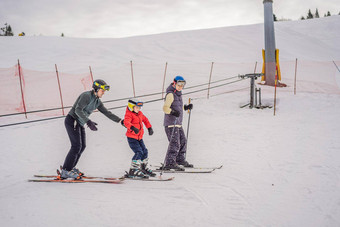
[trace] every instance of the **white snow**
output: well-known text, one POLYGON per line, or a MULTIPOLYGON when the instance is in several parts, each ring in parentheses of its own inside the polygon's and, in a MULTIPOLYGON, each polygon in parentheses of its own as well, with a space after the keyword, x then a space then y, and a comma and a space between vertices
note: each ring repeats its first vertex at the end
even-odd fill
MULTIPOLYGON (((1 153, 0 158, 0 214, 1 226, 233 226, 340 226, 340 119, 340 75, 332 61, 340 65, 340 15, 326 18, 302 21, 280 22, 275 24, 277 47, 280 51, 282 82, 287 83, 288 88, 278 88, 276 117, 271 109, 238 108, 249 101, 249 80, 212 90, 210 99, 206 99, 206 91, 184 96, 185 101, 192 96, 194 105, 191 117, 187 157, 188 161, 200 166, 215 166, 223 163, 223 168, 210 174, 164 174, 176 178, 169 182, 154 182, 126 181, 120 185, 94 184, 67 184, 33 183, 26 181, 36 174, 52 174, 62 164, 70 146, 63 119, 0 128, 1 153), (297 94, 292 93, 296 59, 298 57, 297 94)), ((212 61, 216 62, 213 80, 252 72, 257 61, 257 73, 262 69, 261 50, 263 46, 263 24, 252 25, 171 33, 119 39, 82 39, 54 37, 0 37, 0 68, 11 68, 19 58, 23 68, 34 70, 54 72, 54 64, 58 64, 59 70, 71 73, 86 72, 90 64, 96 76, 100 75, 112 85, 112 89, 104 95, 103 100, 132 96, 129 60, 134 62, 136 89, 138 95, 161 91, 165 62, 170 62, 166 86, 175 74, 182 74, 187 80, 189 86, 207 82, 212 61)), ((120 177, 128 169, 133 154, 127 143, 124 127, 95 112, 90 118, 98 124, 99 129, 96 133, 87 129, 87 147, 80 160, 78 167, 89 175, 112 176, 120 177)), ((163 162, 168 143, 164 132, 162 106, 162 101, 145 104, 142 110, 153 126, 155 134, 144 138, 152 164, 163 162)), ((273 105, 274 88, 256 85, 262 88, 262 103, 273 105)), ((111 111, 123 118, 124 108, 111 111)), ((8 123, 8 118, 0 117, 0 125, 8 123)), ((25 121, 24 116, 16 116, 13 121, 25 121)), ((41 98, 45 102, 49 95, 44 93, 41 98)), ((184 120, 184 128, 187 129, 187 114, 184 120)), ((29 120, 37 117, 31 113, 29 120)), ((116 103, 108 104, 110 108, 116 103)))

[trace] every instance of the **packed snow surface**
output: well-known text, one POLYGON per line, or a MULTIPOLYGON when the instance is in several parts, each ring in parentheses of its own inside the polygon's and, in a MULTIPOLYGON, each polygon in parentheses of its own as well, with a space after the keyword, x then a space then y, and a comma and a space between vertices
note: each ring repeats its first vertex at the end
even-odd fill
MULTIPOLYGON (((282 70, 282 82, 288 82, 289 87, 277 89, 277 107, 275 117, 272 108, 260 109, 239 108, 249 101, 249 80, 236 83, 232 90, 227 86, 213 90, 208 100, 205 92, 184 96, 185 103, 192 96, 194 108, 191 114, 188 144, 187 160, 197 166, 224 166, 210 174, 164 174, 164 177, 175 176, 174 181, 160 182, 126 181, 122 184, 86 184, 37 183, 27 182, 36 174, 54 174, 57 168, 62 164, 70 146, 62 118, 53 120, 0 128, 1 153, 0 158, 0 214, 1 226, 209 226, 340 226, 340 97, 339 74, 335 66, 340 61, 340 32, 338 28, 340 16, 312 20, 275 23, 277 46, 280 50, 281 60, 294 62, 296 58, 321 64, 313 64, 316 69, 322 69, 324 62, 335 68, 323 76, 323 70, 319 73, 325 81, 311 80, 304 85, 311 85, 294 95, 292 86, 294 67, 290 72, 282 70)), ((33 70, 52 71, 55 63, 69 72, 84 70, 90 65, 103 75, 103 79, 110 81, 112 89, 103 96, 118 97, 127 90, 131 93, 130 84, 116 83, 107 73, 114 64, 128 63, 132 60, 141 66, 171 62, 198 65, 212 61, 228 63, 238 72, 244 73, 242 68, 237 69, 237 63, 261 61, 261 50, 263 46, 263 24, 253 25, 171 33, 119 39, 81 39, 54 37, 0 37, 0 68, 13 67, 19 57, 22 66, 33 70)), ((87 146, 77 166, 88 175, 96 176, 121 177, 129 167, 133 154, 128 145, 124 128, 99 113, 93 113, 90 118, 97 123, 99 130, 94 132, 86 128, 87 146)), ((163 162, 168 143, 163 126, 162 101, 145 104, 141 111, 149 118, 155 132, 153 136, 144 135, 144 140, 149 152, 150 162, 156 164, 163 162)), ((274 88, 257 85, 262 88, 262 104, 273 106, 274 88)), ((149 93, 153 80, 138 78, 136 84, 141 94, 149 93)), ((203 79, 193 74, 187 76, 188 86, 207 81, 208 67, 203 79)), ((125 108, 111 110, 122 118, 125 108)), ((185 114, 183 126, 186 132, 188 125, 188 114, 185 114)), ((23 116, 18 116, 13 119, 19 122, 25 121, 23 116)), ((7 118, 0 117, 0 124, 6 124, 7 118)), ((41 99, 48 99, 48 94, 42 94, 41 99)), ((168 76, 166 86, 170 83, 172 75, 168 76)), ((303 85, 306 75, 298 81, 303 85)))

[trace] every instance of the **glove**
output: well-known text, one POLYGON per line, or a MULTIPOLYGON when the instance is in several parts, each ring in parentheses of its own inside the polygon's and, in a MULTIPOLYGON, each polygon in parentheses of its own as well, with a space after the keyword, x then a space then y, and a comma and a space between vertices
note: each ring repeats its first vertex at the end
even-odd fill
POLYGON ((87 125, 92 131, 97 131, 98 130, 96 126, 98 124, 94 122, 93 122, 90 120, 88 120, 87 125))
POLYGON ((170 115, 172 115, 176 117, 179 117, 180 116, 180 112, 176 110, 172 109, 174 110, 171 110, 170 115))
POLYGON ((184 105, 184 110, 187 111, 185 110, 189 110, 193 109, 193 104, 187 104, 189 105, 184 105))
POLYGON ((154 132, 151 126, 149 129, 148 127, 148 132, 150 136, 153 135, 154 132))
POLYGON ((124 120, 124 119, 120 121, 122 122, 120 122, 122 126, 126 128, 126 126, 124 124, 124 120))
POLYGON ((138 134, 139 133, 139 129, 135 128, 137 127, 131 126, 131 128, 130 129, 134 131, 135 134, 138 134))

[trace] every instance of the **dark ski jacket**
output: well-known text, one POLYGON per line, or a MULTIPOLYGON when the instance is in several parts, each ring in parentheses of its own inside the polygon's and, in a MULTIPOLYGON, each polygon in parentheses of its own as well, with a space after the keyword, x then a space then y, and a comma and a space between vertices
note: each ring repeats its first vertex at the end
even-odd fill
POLYGON ((105 107, 99 98, 95 95, 94 90, 90 91, 83 92, 79 97, 78 97, 69 113, 73 118, 77 120, 77 122, 83 126, 89 121, 89 116, 93 111, 97 109, 106 116, 110 119, 118 123, 118 122, 122 119, 117 116, 105 108, 105 107))
POLYGON ((165 112, 164 119, 164 126, 181 125, 182 125, 183 115, 183 106, 182 93, 181 91, 177 91, 175 87, 173 87, 173 84, 170 84, 166 91, 167 94, 165 100, 165 104, 163 108, 164 114, 165 112), (178 118, 176 119, 176 117, 170 114, 171 109, 172 110, 175 110, 179 112, 180 114, 178 118), (168 95, 172 95, 173 96, 173 100, 171 104, 166 102, 169 98, 168 95), (170 105, 170 110, 168 109, 166 105, 170 105), (176 124, 175 121, 175 119, 176 120, 176 124))

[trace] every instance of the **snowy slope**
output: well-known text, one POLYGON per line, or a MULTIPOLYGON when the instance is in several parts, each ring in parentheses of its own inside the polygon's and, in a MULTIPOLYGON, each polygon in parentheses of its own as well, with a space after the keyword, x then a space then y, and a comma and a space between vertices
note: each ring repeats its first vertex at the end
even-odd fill
MULTIPOLYGON (((28 183, 33 174, 52 174, 63 162, 69 148, 69 143, 62 119, 38 123, 0 128, 1 153, 0 158, 0 214, 1 226, 179 226, 340 226, 340 156, 339 152, 340 146, 340 100, 338 94, 301 92, 294 95, 290 87, 279 89, 277 115, 273 117, 273 109, 258 110, 238 107, 248 101, 248 81, 234 85, 242 91, 216 95, 230 89, 223 87, 214 91, 210 99, 205 99, 206 93, 194 94, 194 109, 191 116, 187 159, 192 163, 206 166, 224 164, 223 168, 210 174, 176 174, 173 182, 138 182, 126 181, 123 185, 83 184, 72 185, 66 184, 28 183)), ((133 60, 141 64, 162 63, 166 61, 194 65, 212 61, 229 62, 252 62, 261 60, 260 52, 263 45, 263 25, 245 26, 174 33, 119 39, 78 39, 51 37, 0 38, 0 51, 7 54, 1 55, 0 68, 13 66, 19 58, 24 66, 31 69, 52 71, 55 62, 69 72, 86 69, 89 65, 105 73, 114 65, 133 60)), ((339 31, 334 29, 340 22, 339 16, 315 20, 277 23, 277 45, 281 50, 281 58, 289 60, 302 57, 306 60, 330 61, 339 59, 339 31), (296 39, 304 34, 306 39, 296 39)), ((90 175, 121 176, 129 167, 132 154, 126 140, 124 128, 95 112, 90 118, 98 123, 99 129, 96 133, 87 129, 87 147, 77 167, 90 175)), ((162 124, 163 118, 162 101, 144 105, 142 111, 150 120, 156 133, 152 136, 145 135, 145 142, 148 148, 151 162, 158 163, 163 161, 167 146, 167 141, 162 124)), ((273 88, 262 87, 263 103, 272 104, 273 88)), ((140 92, 149 91, 150 80, 138 80, 140 92)), ((113 97, 124 91, 126 84, 120 84, 109 91, 113 97)), ((193 74, 186 77, 193 85, 204 80, 193 74)), ((119 109, 112 112, 122 117, 125 110, 119 109)), ((183 122, 186 128, 188 115, 183 122)))
MULTIPOLYGON (((263 24, 250 25, 191 31, 166 33, 162 34, 116 39, 88 39, 60 37, 0 37, 0 50, 1 54, 0 68, 9 67, 17 63, 19 58, 23 67, 36 70, 53 71, 55 63, 59 66, 61 71, 72 72, 78 72, 87 71, 89 64, 98 72, 111 70, 114 64, 128 63, 132 60, 137 63, 176 63, 219 62, 262 62, 262 50, 264 46, 264 37, 263 24)), ((315 20, 279 22, 275 23, 277 49, 280 49, 280 60, 283 61, 299 59, 325 61, 340 59, 340 48, 338 44, 340 37, 338 26, 340 22, 339 15, 315 20)))

